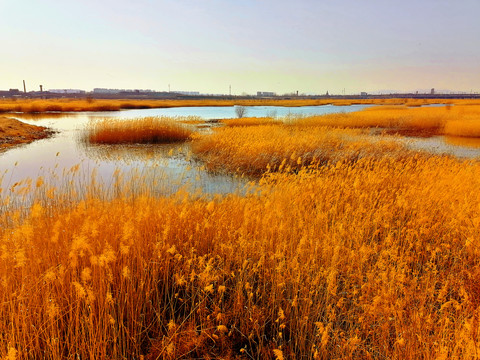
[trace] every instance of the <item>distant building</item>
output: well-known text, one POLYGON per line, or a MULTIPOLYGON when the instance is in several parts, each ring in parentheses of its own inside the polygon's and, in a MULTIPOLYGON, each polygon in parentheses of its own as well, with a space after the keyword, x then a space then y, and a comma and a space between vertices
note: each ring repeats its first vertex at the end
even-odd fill
POLYGON ((94 94, 117 94, 124 90, 115 89, 99 88, 94 88, 93 91, 94 94))
POLYGON ((201 95, 200 94, 200 92, 196 91, 171 91, 174 93, 182 95, 195 96, 201 95))
POLYGON ((85 90, 75 89, 50 89, 49 91, 50 93, 59 94, 85 94, 86 92, 85 90))
POLYGON ((361 92, 361 96, 367 96, 368 95, 367 92, 361 92))
POLYGON ((429 94, 434 95, 435 94, 435 90, 433 87, 431 90, 431 93, 429 94))
POLYGON ((0 90, 0 97, 4 98, 7 97, 17 97, 22 95, 23 93, 24 92, 20 92, 19 89, 9 89, 8 91, 4 90, 0 90))
POLYGON ((257 94, 258 97, 271 97, 276 96, 276 93, 274 92, 268 92, 258 91, 257 94))
POLYGON ((142 93, 152 93, 153 91, 149 89, 141 90, 143 89, 118 89, 98 88, 94 88, 93 91, 94 94, 111 94, 130 93, 137 93, 135 94, 142 93))

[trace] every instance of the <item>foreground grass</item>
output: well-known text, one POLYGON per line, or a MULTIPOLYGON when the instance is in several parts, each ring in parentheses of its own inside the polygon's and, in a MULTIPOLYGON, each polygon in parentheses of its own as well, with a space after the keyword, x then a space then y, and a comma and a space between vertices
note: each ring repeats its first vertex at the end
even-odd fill
POLYGON ((472 100, 450 99, 446 100, 438 99, 327 99, 241 99, 230 100, 206 99, 182 100, 137 100, 133 99, 123 100, 110 100, 90 99, 87 98, 83 99, 0 99, 0 112, 17 112, 32 113, 55 112, 103 111, 116 111, 124 109, 162 108, 177 107, 212 106, 232 106, 236 105, 251 106, 304 106, 325 105, 329 104, 338 105, 367 104, 416 106, 441 103, 470 104, 480 104, 480 100, 472 100))
POLYGON ((193 132, 191 128, 182 121, 190 121, 193 119, 164 117, 144 117, 146 118, 128 119, 129 120, 106 118, 90 122, 83 137, 84 142, 92 144, 135 144, 150 143, 150 144, 182 142, 189 139, 193 132))
POLYGON ((478 353, 480 288, 479 209, 480 164, 447 158, 416 155, 402 158, 359 159, 354 164, 342 161, 318 168, 302 168, 295 174, 279 173, 266 175, 253 193, 245 197, 233 195, 210 199, 178 193, 170 197, 152 197, 146 192, 133 197, 119 190, 114 199, 103 198, 96 188, 83 200, 56 198, 48 185, 37 181, 37 202, 29 209, 3 207, 0 216, 0 357, 56 359, 61 358, 138 358, 143 354, 147 359, 208 358, 365 358, 448 358, 471 359, 478 353))

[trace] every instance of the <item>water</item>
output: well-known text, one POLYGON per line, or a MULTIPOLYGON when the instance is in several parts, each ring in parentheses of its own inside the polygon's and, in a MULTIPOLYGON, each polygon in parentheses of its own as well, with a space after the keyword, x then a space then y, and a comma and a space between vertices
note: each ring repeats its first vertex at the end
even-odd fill
MULTIPOLYGON (((24 115, 18 114, 11 116, 27 123, 48 127, 58 132, 54 136, 12 149, 0 154, 0 188, 4 189, 0 195, 14 197, 22 186, 15 185, 27 179, 35 180, 41 176, 46 183, 62 188, 73 187, 80 188, 93 180, 108 187, 114 184, 119 171, 151 183, 159 193, 166 194, 172 193, 183 187, 187 187, 190 192, 200 192, 208 194, 242 192, 249 183, 246 179, 220 174, 213 174, 206 171, 201 163, 194 161, 189 155, 188 145, 87 145, 79 139, 83 130, 91 120, 107 117, 125 119, 152 116, 197 116, 205 120, 236 117, 235 107, 186 107, 180 108, 127 110, 116 112, 93 112, 61 114, 24 115)), ((259 106, 247 108, 247 116, 272 116, 307 115, 357 111, 363 109, 365 105, 339 106, 326 105, 325 106, 289 107, 259 106)))
MULTIPOLYGON (((235 107, 229 106, 222 106, 218 107, 187 107, 165 108, 132 110, 128 110, 117 112, 110 112, 90 114, 91 115, 112 117, 119 118, 128 118, 152 116, 197 116, 207 120, 214 119, 220 119, 237 118, 235 107)), ((268 116, 277 117, 283 117, 293 115, 311 115, 358 111, 370 105, 355 105, 345 106, 323 105, 321 106, 285 107, 279 106, 247 106, 246 109, 245 117, 263 117, 268 116)))
MULTIPOLYGON (((231 193, 242 190, 248 181, 227 175, 213 174, 206 171, 201 164, 188 157, 189 149, 187 145, 87 145, 79 139, 82 129, 63 129, 51 138, 39 140, 27 145, 14 148, 0 155, 0 188, 4 188, 3 196, 16 196, 11 188, 26 178, 35 179, 42 177, 46 183, 62 188, 74 187, 78 190, 95 179, 95 183, 109 188, 115 183, 119 172, 126 174, 126 182, 132 177, 136 177, 138 182, 147 182, 153 185, 149 188, 163 195, 167 195, 175 192, 182 187, 188 188, 189 192, 218 193, 231 193)), ((55 129, 72 126, 61 124, 55 129)), ((22 187, 16 186, 17 191, 22 187)))
POLYGON ((474 138, 457 137, 449 136, 436 136, 428 138, 406 138, 404 141, 409 149, 426 151, 438 155, 446 154, 447 155, 452 155, 459 158, 467 158, 471 159, 476 158, 480 158, 480 139, 474 138))

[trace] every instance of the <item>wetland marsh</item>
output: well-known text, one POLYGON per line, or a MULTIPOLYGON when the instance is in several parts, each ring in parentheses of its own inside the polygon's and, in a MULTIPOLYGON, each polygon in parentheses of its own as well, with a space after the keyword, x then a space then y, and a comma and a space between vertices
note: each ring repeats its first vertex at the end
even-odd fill
MULTIPOLYGON (((232 107, 230 116, 177 117, 198 114, 180 113, 170 119, 191 130, 185 142, 162 144, 157 132, 152 134, 150 143, 99 144, 97 135, 104 130, 117 139, 134 139, 133 133, 145 134, 145 122, 131 122, 131 118, 166 116, 151 109, 99 114, 13 115, 30 124, 45 125, 57 132, 51 137, 0 153, 2 176, 0 216, 0 357, 23 358, 131 358, 160 359, 195 358, 390 358, 473 358, 477 352, 477 310, 480 299, 480 216, 480 171, 478 139, 480 105, 457 104, 447 107, 335 107, 334 113, 281 116, 278 108, 249 109, 248 118, 236 119, 232 107)), ((206 112, 226 109, 200 109, 206 112)))

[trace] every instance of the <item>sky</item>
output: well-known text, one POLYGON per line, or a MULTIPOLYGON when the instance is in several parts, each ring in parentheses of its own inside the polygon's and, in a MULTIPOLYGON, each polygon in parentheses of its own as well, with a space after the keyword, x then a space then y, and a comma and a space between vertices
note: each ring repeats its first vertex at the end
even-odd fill
POLYGON ((426 91, 431 88, 455 91, 480 92, 480 0, 258 0, 0 0, 0 90, 23 87, 22 80, 26 80, 27 90, 38 90, 41 83, 45 89, 74 88, 90 91, 94 88, 149 89, 162 91, 191 91, 216 94, 232 94, 254 94, 258 91, 271 91, 281 94, 296 92, 311 94, 353 94, 361 92, 426 91))

